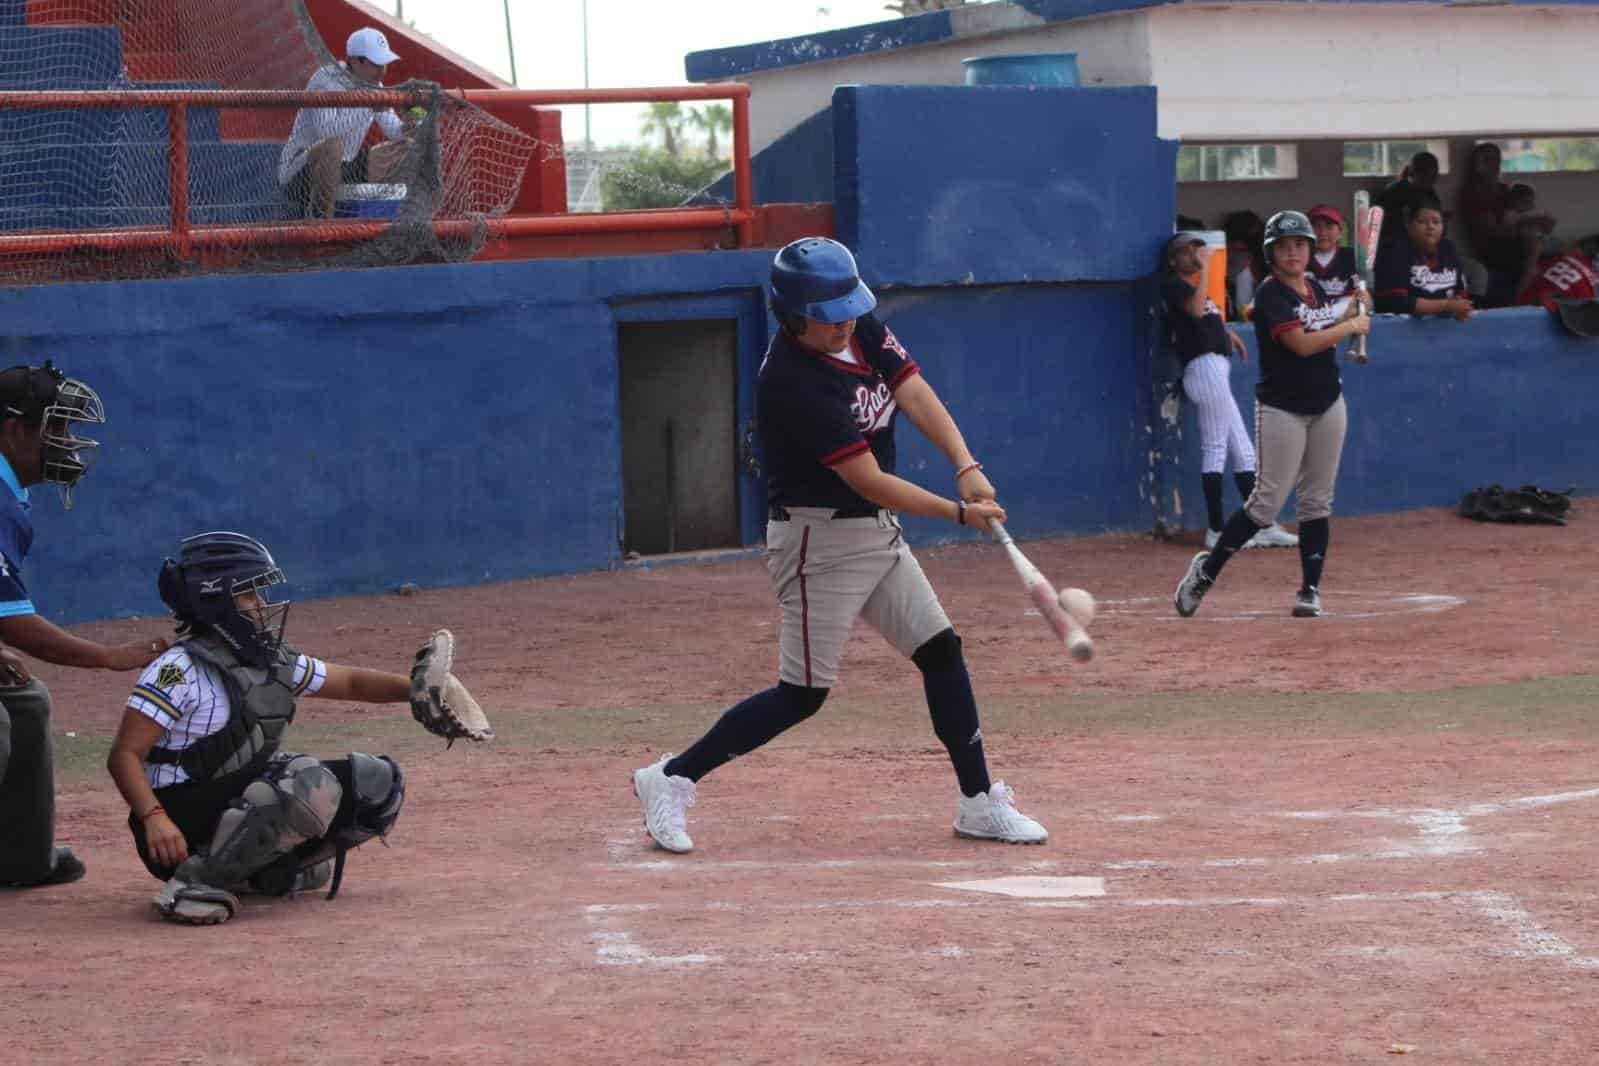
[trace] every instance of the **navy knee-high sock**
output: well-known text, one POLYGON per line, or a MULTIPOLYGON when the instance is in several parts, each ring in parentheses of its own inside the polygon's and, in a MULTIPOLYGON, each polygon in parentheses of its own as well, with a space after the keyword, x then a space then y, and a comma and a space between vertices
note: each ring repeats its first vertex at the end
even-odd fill
POLYGON ((1234 471, 1235 484, 1246 505, 1254 490, 1256 479, 1255 471, 1234 471))
POLYGON ((1324 517, 1299 523, 1299 547, 1304 585, 1308 587, 1319 587, 1330 541, 1330 518, 1324 517))
POLYGON ((1207 529, 1218 531, 1222 528, 1225 517, 1223 505, 1223 476, 1221 472, 1202 473, 1202 486, 1207 515, 1207 529))
POLYGON ((697 782, 704 776, 732 759, 755 750, 790 728, 814 714, 826 699, 828 689, 802 687, 780 681, 777 686, 747 698, 725 712, 704 736, 683 753, 670 760, 663 769, 668 776, 681 776, 697 782))
POLYGON ((945 747, 954 768, 962 794, 971 797, 989 791, 990 783, 976 703, 958 638, 952 629, 946 629, 922 645, 911 657, 923 674, 924 690, 935 734, 945 747))
POLYGON ((1233 514, 1224 527, 1216 546, 1210 550, 1209 557, 1202 566, 1203 573, 1212 580, 1216 578, 1235 552, 1241 549, 1261 528, 1250 517, 1247 511, 1241 508, 1233 514))

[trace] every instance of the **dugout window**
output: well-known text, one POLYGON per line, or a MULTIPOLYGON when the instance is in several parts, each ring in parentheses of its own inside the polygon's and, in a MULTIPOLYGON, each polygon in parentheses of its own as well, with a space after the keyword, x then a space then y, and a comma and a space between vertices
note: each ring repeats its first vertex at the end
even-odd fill
POLYGON ((738 343, 736 318, 619 323, 623 488, 622 552, 648 555, 741 546, 738 500, 736 371, 738 343))

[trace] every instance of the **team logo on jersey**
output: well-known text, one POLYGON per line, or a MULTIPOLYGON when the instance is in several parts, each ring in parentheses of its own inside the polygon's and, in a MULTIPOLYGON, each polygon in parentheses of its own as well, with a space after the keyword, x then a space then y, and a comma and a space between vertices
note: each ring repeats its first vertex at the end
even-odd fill
POLYGON ((1435 270, 1424 264, 1412 264, 1410 271, 1410 284, 1414 287, 1430 293, 1456 288, 1459 274, 1454 268, 1435 270))
POLYGON ((879 381, 874 388, 863 385, 857 387, 854 402, 850 405, 858 427, 864 435, 885 429, 889 424, 897 408, 893 395, 885 382, 879 381))
POLYGON ((156 687, 168 691, 184 683, 185 679, 183 671, 177 664, 170 662, 162 665, 158 672, 156 679, 156 687))
POLYGON ((1306 333, 1316 332, 1330 327, 1338 322, 1343 312, 1337 306, 1329 305, 1314 307, 1301 303, 1295 308, 1297 316, 1306 333))

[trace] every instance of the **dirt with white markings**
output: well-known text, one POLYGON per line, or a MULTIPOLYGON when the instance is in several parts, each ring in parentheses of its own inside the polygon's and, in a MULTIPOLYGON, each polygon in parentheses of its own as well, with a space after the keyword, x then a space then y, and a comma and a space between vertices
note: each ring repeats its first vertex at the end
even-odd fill
MULTIPOLYGON (((99 766, 131 677, 40 668, 55 696, 61 775, 60 834, 90 862, 89 878, 73 886, 0 894, 0 977, 12 990, 5 1061, 33 1063, 798 1063, 1373 1063, 1401 1050, 1426 1063, 1599 1062, 1599 907, 1591 853, 1598 794, 1599 528, 1579 516, 1569 528, 1484 526, 1433 511, 1336 523, 1322 620, 1290 619, 1297 554, 1274 549, 1241 555, 1190 621, 1173 617, 1168 597, 1194 548, 1125 537, 1026 542, 1027 553, 1057 584, 1086 586, 1101 600, 1094 663, 1075 666, 1049 638, 996 547, 972 544, 918 553, 964 638, 994 769, 1053 833, 1042 848, 1005 847, 953 838, 953 778, 927 724, 915 670, 862 627, 847 654, 841 686, 816 720, 705 780, 689 822, 698 850, 676 857, 648 848, 627 783, 630 770, 690 741, 730 702, 771 683, 777 618, 759 558, 294 606, 289 634, 302 649, 336 661, 398 669, 431 626, 449 625, 461 640, 459 671, 502 728, 493 746, 445 751, 417 735, 405 709, 308 702, 291 746, 330 755, 353 749, 395 752, 409 771, 408 802, 391 844, 355 851, 339 900, 247 901, 240 919, 211 930, 164 925, 147 905, 155 886, 131 854, 119 801, 99 766), (943 886, 1010 876, 1077 878, 1104 894, 1022 899, 943 886)), ((80 627, 101 639, 149 631, 148 620, 80 627)))

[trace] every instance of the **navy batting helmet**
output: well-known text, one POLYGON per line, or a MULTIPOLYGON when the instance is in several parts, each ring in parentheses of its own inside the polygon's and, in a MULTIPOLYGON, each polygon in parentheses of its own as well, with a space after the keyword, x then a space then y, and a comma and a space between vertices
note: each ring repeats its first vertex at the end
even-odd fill
POLYGON ((178 559, 165 559, 158 578, 158 594, 186 628, 207 627, 226 641, 244 663, 264 668, 271 664, 281 644, 290 600, 285 577, 265 546, 255 539, 239 533, 219 531, 190 536, 181 542, 178 559))
POLYGON ((875 296, 862 280, 854 257, 844 245, 828 238, 810 237, 794 241, 783 247, 774 258, 770 275, 772 308, 777 317, 800 316, 824 323, 835 324, 853 320, 871 311, 877 304, 875 296))
POLYGON ((30 426, 44 424, 41 439, 41 479, 61 486, 64 507, 71 509, 72 489, 88 469, 97 441, 75 434, 76 423, 103 423, 105 419, 103 404, 94 390, 79 380, 67 377, 47 359, 42 367, 19 365, 0 372, 0 420, 15 418, 30 426))
POLYGON ((1293 210, 1285 210, 1275 214, 1268 219, 1265 225, 1263 247, 1269 259, 1271 247, 1275 241, 1289 237, 1302 237, 1314 245, 1315 241, 1314 229, 1309 219, 1304 213, 1293 210))

